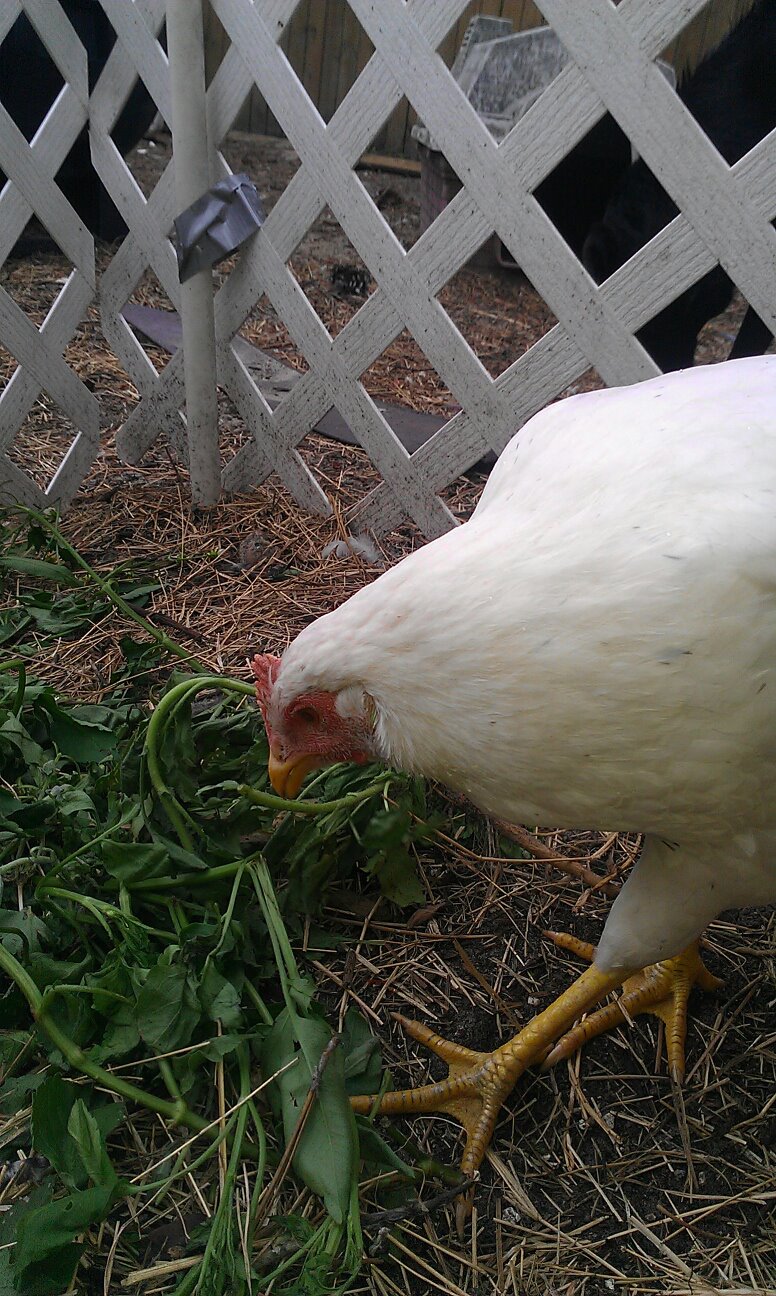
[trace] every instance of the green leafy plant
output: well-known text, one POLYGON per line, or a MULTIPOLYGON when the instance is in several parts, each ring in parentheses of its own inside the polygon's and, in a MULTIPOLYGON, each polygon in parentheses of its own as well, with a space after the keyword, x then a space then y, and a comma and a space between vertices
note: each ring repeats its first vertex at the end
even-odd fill
MULTIPOLYGON (((346 1289, 360 1267, 359 1167, 391 1173, 409 1184, 421 1174, 391 1149, 368 1121, 354 1119, 347 1095, 380 1087, 380 1057, 363 1021, 347 1017, 342 1037, 333 1035, 292 945, 303 915, 319 907, 324 886, 365 870, 397 904, 421 899, 412 853, 413 842, 427 832, 422 787, 385 770, 336 767, 321 774, 301 801, 283 802, 267 786, 267 742, 249 683, 177 669, 156 705, 129 695, 122 678, 99 706, 68 703, 27 672, 22 640, 16 655, 0 663, 0 853, 0 1112, 30 1114, 9 1124, 8 1147, 44 1156, 52 1171, 0 1216, 0 1289, 53 1295, 69 1284, 91 1229, 135 1199, 156 1201, 198 1167, 221 1166, 214 1210, 176 1292, 246 1292, 252 1272, 276 1291, 319 1293, 346 1289), (123 1173, 131 1113, 155 1113, 171 1136, 157 1179, 123 1173), (291 1172, 323 1202, 313 1221, 277 1214, 279 1192, 291 1172), (256 1237, 269 1226, 292 1243, 270 1273, 264 1272, 256 1237), (243 1231, 236 1230, 237 1200, 247 1173, 251 1188, 243 1231), (224 1079, 220 1105, 211 1079, 215 1065, 224 1079)), ((98 577, 61 535, 56 522, 35 514, 25 533, 17 527, 0 570, 20 584, 13 611, 30 612, 43 581, 54 623, 65 593, 62 625, 72 626, 73 608, 85 605, 84 583, 93 585, 154 641, 139 651, 156 671, 167 654, 189 657, 138 612, 109 578, 98 577)), ((151 590, 125 573, 128 591, 151 590)))

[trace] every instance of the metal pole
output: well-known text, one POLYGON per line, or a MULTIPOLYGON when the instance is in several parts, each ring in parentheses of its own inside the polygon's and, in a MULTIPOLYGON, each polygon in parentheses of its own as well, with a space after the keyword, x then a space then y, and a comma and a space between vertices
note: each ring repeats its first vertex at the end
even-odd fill
MULTIPOLYGON (((220 493, 220 474, 215 336, 212 271, 204 270, 180 285, 180 307, 183 341, 189 466, 193 503, 205 507, 216 504, 220 493)), ((167 40, 171 77, 173 153, 177 210, 184 211, 211 186, 209 147, 206 113, 204 48, 201 0, 167 0, 167 40)))

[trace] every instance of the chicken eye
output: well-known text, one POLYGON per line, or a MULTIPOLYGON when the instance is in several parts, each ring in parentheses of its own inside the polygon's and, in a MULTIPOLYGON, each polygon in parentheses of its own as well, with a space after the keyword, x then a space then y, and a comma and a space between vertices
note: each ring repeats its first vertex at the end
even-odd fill
POLYGON ((312 725, 318 721, 318 715, 314 708, 309 706, 303 706, 298 709, 295 714, 295 718, 305 724, 312 725))

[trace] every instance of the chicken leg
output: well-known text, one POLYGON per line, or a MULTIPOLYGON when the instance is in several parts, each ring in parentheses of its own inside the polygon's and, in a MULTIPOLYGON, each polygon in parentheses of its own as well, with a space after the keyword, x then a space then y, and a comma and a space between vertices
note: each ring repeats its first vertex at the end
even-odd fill
MULTIPOLYGON (((681 1084, 685 1073, 685 1046, 689 995, 694 984, 707 991, 719 989, 724 982, 707 969, 700 956, 697 941, 677 956, 651 965, 622 982, 622 993, 616 1001, 596 1010, 563 1035, 548 1052, 542 1062, 542 1069, 546 1070, 571 1055, 586 1042, 607 1030, 645 1012, 651 1013, 663 1021, 666 1033, 666 1047, 670 1075, 676 1083, 681 1084)), ((557 945, 592 963, 595 955, 595 947, 566 933, 549 931, 544 933, 557 945)))
MULTIPOLYGON (((460 1167, 467 1178, 479 1168, 494 1130, 499 1110, 520 1076, 533 1063, 542 1061, 546 1067, 569 1055, 580 1043, 635 1012, 652 1011, 665 1020, 672 1074, 683 1075, 683 1047, 687 997, 693 982, 711 990, 721 983, 704 968, 695 943, 684 953, 625 978, 621 972, 606 972, 591 964, 576 981, 511 1039, 490 1053, 471 1050, 442 1037, 421 1023, 395 1015, 405 1032, 439 1056, 448 1066, 447 1079, 417 1088, 390 1092, 382 1096, 358 1096, 350 1099, 355 1112, 367 1115, 379 1098, 379 1110, 383 1115, 445 1112, 462 1123, 466 1139, 460 1167), (573 1024, 619 985, 624 987, 622 1011, 615 1005, 600 1010, 577 1028, 573 1024)), ((471 1209, 471 1194, 459 1200, 456 1217, 460 1232, 471 1209)), ((595 948, 572 942, 573 949, 592 960, 595 948)), ((568 946, 570 940, 553 938, 568 946)))

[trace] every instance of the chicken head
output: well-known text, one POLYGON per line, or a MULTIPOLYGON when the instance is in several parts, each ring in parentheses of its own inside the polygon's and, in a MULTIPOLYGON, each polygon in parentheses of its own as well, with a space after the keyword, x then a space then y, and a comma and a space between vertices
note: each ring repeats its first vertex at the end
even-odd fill
POLYGON ((292 799, 296 797, 306 775, 314 769, 341 761, 362 764, 376 758, 367 699, 363 693, 348 688, 339 691, 313 690, 285 698, 280 677, 281 659, 272 655, 256 655, 251 662, 258 702, 264 721, 270 747, 268 770, 271 784, 278 795, 292 799))

